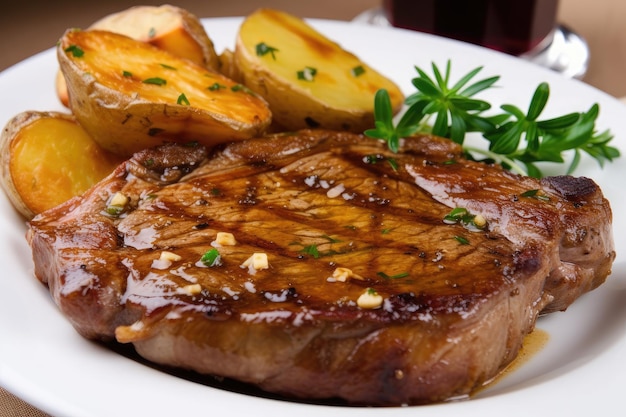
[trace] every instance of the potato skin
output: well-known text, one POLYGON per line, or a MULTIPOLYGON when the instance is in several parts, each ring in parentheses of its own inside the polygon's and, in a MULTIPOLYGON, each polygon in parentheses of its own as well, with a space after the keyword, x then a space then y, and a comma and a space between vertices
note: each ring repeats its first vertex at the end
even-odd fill
POLYGON ((302 20, 287 13, 270 9, 260 9, 245 18, 238 33, 235 51, 235 60, 242 82, 267 100, 272 111, 275 125, 284 130, 295 130, 303 128, 320 128, 351 131, 359 133, 374 126, 373 104, 376 91, 381 88, 387 89, 395 112, 401 109, 404 97, 398 86, 339 45, 318 32, 302 20), (307 69, 315 69, 315 74, 308 79, 300 77, 298 73, 307 69), (259 44, 271 48, 269 52, 263 54, 256 51, 259 44))
POLYGON ((42 112, 28 111, 17 115, 7 122, 0 137, 0 160, 1 170, 0 181, 9 199, 18 212, 27 219, 83 193, 87 189, 113 171, 122 159, 103 150, 95 143, 76 121, 72 115, 58 112, 42 112))
MULTIPOLYGON (((199 18, 187 10, 173 5, 165 4, 160 6, 152 6, 148 5, 134 6, 124 10, 104 16, 89 26, 88 30, 104 30, 122 34, 143 42, 149 43, 183 58, 188 59, 199 65, 220 72, 221 60, 216 52, 212 41, 206 32, 199 18)), ((55 82, 57 95, 63 105, 69 108, 69 98, 65 81, 63 74, 59 71, 55 82)))
POLYGON ((183 142, 196 141, 210 147, 220 143, 241 140, 262 135, 270 124, 272 115, 265 100, 230 79, 168 52, 126 36, 107 31, 70 29, 61 37, 57 47, 57 57, 68 87, 70 106, 77 120, 101 147, 119 155, 128 156, 140 150, 167 142, 183 142))

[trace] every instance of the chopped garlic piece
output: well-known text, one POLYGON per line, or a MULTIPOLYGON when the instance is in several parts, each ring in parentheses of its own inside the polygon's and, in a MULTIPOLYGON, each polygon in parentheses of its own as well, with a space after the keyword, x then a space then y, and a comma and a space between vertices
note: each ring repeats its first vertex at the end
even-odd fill
POLYGON ((202 288, 200 284, 191 284, 183 286, 177 289, 177 292, 180 293, 189 295, 193 295, 198 294, 201 292, 202 288))
POLYGON ((247 259, 241 266, 243 268, 247 267, 250 274, 255 274, 258 270, 267 269, 269 268, 269 263, 268 258, 266 253, 255 253, 247 259))
POLYGON ((128 203, 129 199, 127 196, 120 192, 116 192, 112 197, 109 203, 109 205, 114 206, 118 206, 122 207, 126 205, 128 203))
POLYGON ((473 220, 474 224, 479 228, 481 228, 485 226, 486 224, 486 219, 481 215, 479 214, 475 216, 473 220))
POLYGON ((370 288, 368 288, 361 294, 357 300, 357 305, 362 308, 367 309, 376 309, 381 307, 383 302, 383 297, 374 290, 370 288))
POLYGON ((182 258, 181 256, 169 251, 162 251, 160 255, 160 260, 167 260, 172 262, 176 262, 181 260, 182 258))
POLYGON ((224 232, 218 232, 215 239, 211 244, 215 247, 229 246, 233 246, 237 244, 237 242, 233 234, 232 233, 224 232))
POLYGON ((151 268, 160 270, 164 270, 168 268, 172 265, 172 261, 171 261, 167 259, 163 259, 159 258, 152 261, 151 268))
POLYGON ((340 184, 335 186, 327 191, 327 197, 332 198, 334 198, 340 196, 345 190, 345 186, 342 184, 340 184))
POLYGON ((151 267, 155 269, 164 270, 170 267, 173 262, 181 261, 182 257, 174 253, 167 251, 162 251, 160 255, 159 259, 153 260, 151 267))
POLYGON ((359 275, 354 273, 351 269, 343 267, 337 267, 333 272, 332 276, 329 280, 333 281, 346 282, 348 279, 353 278, 361 280, 364 278, 359 275))

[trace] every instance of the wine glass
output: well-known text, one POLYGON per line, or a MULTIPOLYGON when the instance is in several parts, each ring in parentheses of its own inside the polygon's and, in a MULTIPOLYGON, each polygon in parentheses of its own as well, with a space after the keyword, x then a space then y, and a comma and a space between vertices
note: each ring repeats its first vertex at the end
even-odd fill
POLYGON ((391 26, 435 34, 480 45, 519 57, 558 72, 568 77, 581 79, 587 71, 589 59, 589 49, 585 40, 575 32, 557 21, 558 0, 382 0, 381 6, 364 12, 357 16, 354 21, 383 26, 391 26))

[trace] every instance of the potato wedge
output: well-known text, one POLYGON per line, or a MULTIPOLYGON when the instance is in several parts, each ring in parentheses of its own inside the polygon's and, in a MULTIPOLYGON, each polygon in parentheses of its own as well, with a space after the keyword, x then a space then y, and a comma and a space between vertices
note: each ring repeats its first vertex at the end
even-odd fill
POLYGON ((242 77, 239 71, 239 69, 236 63, 234 51, 229 49, 224 49, 219 56, 220 64, 220 73, 233 80, 238 82, 242 82, 242 77))
POLYGON ((235 50, 235 61, 245 85, 264 97, 270 105, 275 123, 288 130, 316 127, 360 132, 374 125, 373 106, 375 92, 381 88, 387 89, 395 112, 400 111, 404 98, 400 89, 391 80, 380 74, 357 57, 323 35, 302 20, 287 13, 270 9, 260 9, 245 18, 238 33, 235 50))
POLYGON ((153 46, 113 32, 94 30, 85 31, 69 29, 58 42, 57 57, 68 86, 71 109, 76 118, 93 139, 105 149, 120 155, 129 156, 140 150, 167 142, 182 142, 195 141, 210 146, 224 142, 239 140, 261 135, 271 123, 271 113, 266 101, 248 89, 224 76, 153 46))
MULTIPOLYGON (((88 29, 104 30, 122 34, 143 42, 149 43, 202 66, 219 72, 220 62, 212 41, 207 34, 199 18, 185 9, 166 4, 159 6, 134 6, 122 11, 105 16, 92 24, 88 29)), ((69 106, 69 100, 66 84, 61 72, 56 78, 56 89, 59 99, 65 106, 69 106)))
POLYGON ((166 4, 159 6, 134 6, 122 11, 106 16, 92 24, 89 29, 104 30, 122 34, 141 41, 149 43, 161 49, 169 51, 176 55, 190 60, 201 66, 218 71, 220 63, 213 43, 206 32, 199 18, 187 10, 173 5, 166 4))
POLYGON ((7 123, 0 138, 0 162, 2 169, 0 178, 10 200, 19 213, 28 219, 73 197, 81 194, 98 181, 113 171, 122 159, 103 150, 93 141, 71 115, 54 112, 25 112, 17 115, 7 123))

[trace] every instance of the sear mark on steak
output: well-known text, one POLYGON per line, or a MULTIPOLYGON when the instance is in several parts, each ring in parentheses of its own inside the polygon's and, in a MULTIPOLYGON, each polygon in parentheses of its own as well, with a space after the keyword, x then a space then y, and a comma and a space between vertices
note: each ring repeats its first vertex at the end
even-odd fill
POLYGON ((192 143, 181 146, 176 146, 170 143, 160 147, 147 149, 136 153, 132 159, 127 164, 128 172, 144 180, 157 182, 163 184, 172 183, 179 180, 182 176, 190 172, 197 167, 200 162, 206 158, 207 154, 206 148, 195 143, 192 143))
POLYGON ((591 179, 583 177, 561 176, 554 176, 550 177, 546 177, 543 181, 543 183, 553 188, 557 192, 561 194, 564 198, 570 201, 575 201, 596 194, 598 190, 598 186, 591 179))
POLYGON ((204 148, 169 145, 139 153, 85 194, 31 220, 27 238, 32 248, 36 277, 49 286, 52 297, 80 334, 91 339, 132 344, 140 356, 154 363, 250 383, 269 393, 310 400, 340 398, 354 405, 424 404, 466 396, 499 373, 516 355, 539 315, 565 309, 580 295, 600 285, 609 274, 615 256, 611 231, 611 209, 592 180, 560 177, 537 180, 464 159, 459 146, 447 140, 426 135, 406 140, 400 153, 392 153, 381 143, 358 135, 323 131, 303 131, 235 143, 207 153, 204 148), (114 216, 106 208, 116 192, 128 197, 128 204, 114 216), (455 207, 468 210, 468 219, 443 222, 455 207), (219 251, 219 258, 211 268, 200 261, 211 249, 219 251), (249 264, 254 253, 267 255, 268 264, 249 264), (231 233, 236 242, 218 241, 219 232, 231 233))

